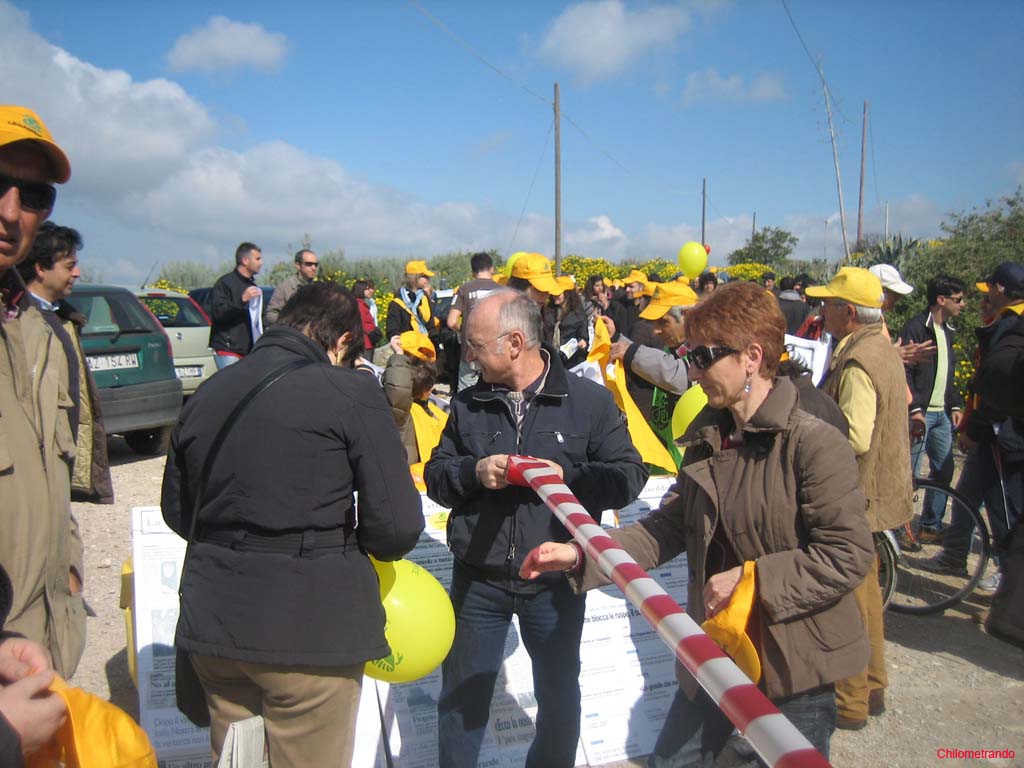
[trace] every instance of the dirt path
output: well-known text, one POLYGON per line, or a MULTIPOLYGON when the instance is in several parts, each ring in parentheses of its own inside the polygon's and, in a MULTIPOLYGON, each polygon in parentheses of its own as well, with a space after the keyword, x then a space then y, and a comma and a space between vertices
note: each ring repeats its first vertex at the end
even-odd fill
MULTIPOLYGON (((859 732, 838 732, 833 740, 832 764, 838 768, 923 768, 927 766, 1024 766, 1024 652, 988 636, 980 624, 989 601, 977 598, 956 610, 930 617, 887 616, 887 647, 890 682, 887 713, 859 732), (1016 759, 982 760, 941 758, 938 751, 944 749, 1015 749, 1016 759)), ((117 502, 111 506, 74 504, 86 544, 86 600, 96 615, 88 619, 88 648, 73 682, 79 686, 111 700, 132 713, 137 713, 136 693, 127 672, 124 623, 119 606, 120 566, 130 553, 130 509, 134 506, 158 504, 163 459, 139 459, 119 438, 111 441, 111 456, 117 502)), ((619 768, 643 765, 643 760, 618 763, 619 768)))

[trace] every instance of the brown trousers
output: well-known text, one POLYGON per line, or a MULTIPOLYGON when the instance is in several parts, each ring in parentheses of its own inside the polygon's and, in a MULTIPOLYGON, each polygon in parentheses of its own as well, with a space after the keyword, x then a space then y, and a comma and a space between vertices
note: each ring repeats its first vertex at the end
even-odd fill
POLYGON ((214 766, 218 760, 230 724, 259 714, 264 718, 271 765, 275 768, 305 768, 309 766, 350 766, 354 749, 356 720, 364 665, 341 667, 323 667, 273 666, 191 654, 192 663, 203 686, 211 717, 211 744, 214 766))
POLYGON ((884 690, 888 684, 884 653, 885 648, 883 612, 880 586, 878 580, 878 561, 876 556, 873 564, 864 580, 854 592, 870 642, 870 654, 868 666, 862 673, 836 682, 836 700, 839 715, 853 720, 862 720, 868 718, 868 697, 871 690, 884 690))

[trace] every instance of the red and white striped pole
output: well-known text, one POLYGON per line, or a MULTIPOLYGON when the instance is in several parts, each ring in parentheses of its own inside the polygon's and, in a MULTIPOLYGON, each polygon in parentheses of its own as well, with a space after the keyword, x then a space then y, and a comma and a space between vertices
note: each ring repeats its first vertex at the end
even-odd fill
POLYGON ((761 758, 772 768, 829 768, 830 764, 749 679, 702 629, 635 561, 587 512, 549 464, 529 457, 509 456, 508 483, 531 487, 554 513, 606 577, 610 578, 643 615, 726 716, 750 742, 761 758))

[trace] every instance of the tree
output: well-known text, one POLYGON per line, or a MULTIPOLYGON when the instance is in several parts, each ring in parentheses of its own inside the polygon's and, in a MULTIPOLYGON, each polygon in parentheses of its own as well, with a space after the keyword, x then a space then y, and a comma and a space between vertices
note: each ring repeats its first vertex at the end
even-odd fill
POLYGON ((190 290, 195 288, 212 286, 217 278, 233 269, 234 265, 226 265, 219 270, 205 264, 191 260, 178 260, 166 263, 159 272, 158 279, 166 282, 166 284, 177 286, 186 290, 190 290))
POLYGON ((766 264, 775 269, 781 269, 799 241, 798 237, 783 229, 768 226, 755 233, 747 242, 745 246, 730 253, 728 257, 728 264, 733 265, 752 262, 766 264))
POLYGON ((902 273, 915 256, 921 245, 919 240, 909 237, 904 239, 902 234, 898 234, 887 240, 880 238, 865 237, 863 241, 864 251, 852 253, 846 264, 852 266, 866 268, 880 264, 888 264, 896 267, 902 273))

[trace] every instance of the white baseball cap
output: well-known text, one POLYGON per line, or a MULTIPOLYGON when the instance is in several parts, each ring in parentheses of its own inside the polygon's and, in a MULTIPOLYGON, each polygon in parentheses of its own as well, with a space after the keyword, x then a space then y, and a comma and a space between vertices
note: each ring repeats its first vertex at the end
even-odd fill
POLYGON ((901 274, 894 266, 887 264, 879 264, 869 268, 869 271, 877 277, 882 282, 882 287, 901 295, 908 295, 914 291, 914 287, 903 280, 901 274))

